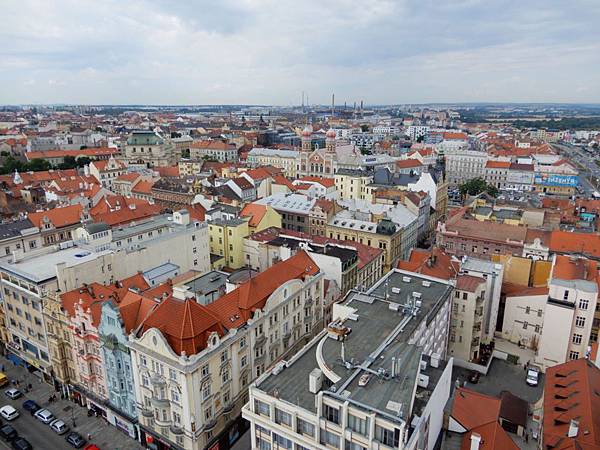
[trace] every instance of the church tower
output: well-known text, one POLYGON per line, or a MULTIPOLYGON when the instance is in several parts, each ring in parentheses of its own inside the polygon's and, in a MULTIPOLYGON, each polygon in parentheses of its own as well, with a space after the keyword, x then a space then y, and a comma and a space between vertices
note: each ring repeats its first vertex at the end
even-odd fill
POLYGON ((311 152, 312 150, 311 141, 312 143, 312 127, 309 125, 307 125, 302 132, 301 141, 301 150, 304 152, 311 152))
POLYGON ((326 135, 326 141, 325 146, 327 154, 328 153, 335 153, 336 147, 336 131, 330 128, 327 132, 326 135))

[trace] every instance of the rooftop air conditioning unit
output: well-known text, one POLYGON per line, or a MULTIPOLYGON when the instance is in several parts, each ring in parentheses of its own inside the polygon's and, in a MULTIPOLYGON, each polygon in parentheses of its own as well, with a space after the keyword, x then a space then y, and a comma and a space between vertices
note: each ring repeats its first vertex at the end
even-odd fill
POLYGON ((431 286, 431 282, 429 281, 424 280, 423 282, 422 280, 422 286, 425 287, 429 287, 431 286))
POLYGON ((397 294, 399 294, 401 292, 400 288, 396 287, 392 287, 392 293, 397 294))
POLYGON ((323 375, 321 369, 315 368, 310 372, 309 377, 309 391, 314 394, 318 393, 322 389, 323 375))
POLYGON ((411 281, 411 278, 407 276, 403 276, 402 279, 403 282, 408 283, 411 281))

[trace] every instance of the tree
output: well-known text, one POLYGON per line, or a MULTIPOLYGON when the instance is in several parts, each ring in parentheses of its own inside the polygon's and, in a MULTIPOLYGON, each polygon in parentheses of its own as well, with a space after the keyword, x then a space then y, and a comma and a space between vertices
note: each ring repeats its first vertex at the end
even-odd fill
POLYGON ((48 161, 43 159, 35 158, 25 164, 24 170, 27 171, 46 171, 50 169, 51 169, 51 165, 48 161))
POLYGON ((495 186, 487 184, 482 178, 473 178, 460 185, 459 191, 463 197, 469 195, 473 196, 478 195, 485 192, 491 196, 496 197, 498 194, 498 190, 495 186))
POLYGON ((369 131, 369 126, 366 124, 364 124, 359 127, 361 127, 361 131, 366 133, 367 132, 369 131))

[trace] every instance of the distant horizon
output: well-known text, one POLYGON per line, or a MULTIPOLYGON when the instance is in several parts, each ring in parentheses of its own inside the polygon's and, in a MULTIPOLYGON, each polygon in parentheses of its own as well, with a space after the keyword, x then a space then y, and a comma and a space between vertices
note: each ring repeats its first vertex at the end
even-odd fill
MULTIPOLYGON (((35 107, 39 106, 52 107, 76 107, 80 106, 97 107, 132 107, 136 106, 147 107, 217 107, 221 106, 230 107, 264 107, 287 108, 302 108, 301 104, 296 105, 247 103, 134 103, 78 103, 57 102, 53 103, 0 103, 0 108, 5 107, 35 107)), ((558 106, 596 106, 600 107, 600 102, 535 102, 513 101, 499 102, 494 101, 448 102, 417 102, 395 103, 370 103, 364 102, 362 107, 376 107, 419 106, 435 105, 446 106, 451 106, 474 105, 478 106, 493 105, 507 105, 558 106)), ((309 105, 304 105, 305 108, 310 107, 314 107, 331 108, 331 104, 321 103, 312 103, 309 105)), ((335 110, 344 109, 344 104, 335 104, 335 110)), ((347 104, 345 109, 354 109, 353 105, 347 104)))

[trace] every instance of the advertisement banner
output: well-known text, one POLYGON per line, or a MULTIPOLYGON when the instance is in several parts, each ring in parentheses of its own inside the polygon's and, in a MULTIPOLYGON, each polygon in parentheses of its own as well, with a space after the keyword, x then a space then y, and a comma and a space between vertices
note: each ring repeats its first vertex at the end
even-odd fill
POLYGON ((534 183, 538 185, 549 186, 554 186, 575 187, 579 185, 579 180, 578 176, 574 175, 568 175, 546 174, 536 174, 535 177, 534 183))

